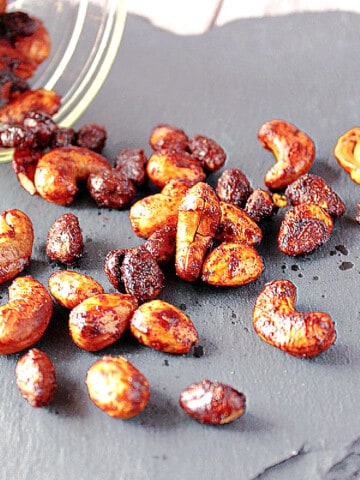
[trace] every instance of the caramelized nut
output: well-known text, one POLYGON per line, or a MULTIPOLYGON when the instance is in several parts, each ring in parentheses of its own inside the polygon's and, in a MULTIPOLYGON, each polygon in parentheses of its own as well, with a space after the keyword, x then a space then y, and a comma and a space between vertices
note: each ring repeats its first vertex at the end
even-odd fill
POLYGON ((76 133, 76 143, 79 147, 83 147, 94 151, 100 154, 105 146, 107 138, 107 132, 104 126, 97 124, 85 124, 79 128, 79 129, 76 133))
POLYGON ((114 168, 122 173, 133 182, 136 186, 140 186, 144 183, 146 176, 145 167, 147 160, 143 149, 128 148, 119 152, 116 157, 115 164, 114 168))
POLYGON ((150 389, 149 384, 145 376, 124 357, 113 357, 108 355, 96 361, 89 369, 86 378, 86 384, 90 398, 97 407, 112 417, 122 419, 129 419, 141 413, 148 403, 150 396, 150 389))
POLYGON ((162 188, 161 193, 161 194, 173 197, 178 197, 182 198, 187 192, 189 188, 196 184, 198 182, 191 181, 188 179, 172 179, 162 188))
POLYGON ((354 127, 348 131, 338 139, 334 149, 334 155, 337 161, 344 171, 348 173, 351 179, 358 184, 360 184, 360 141, 359 143, 360 136, 360 127, 354 127))
POLYGON ((247 200, 245 205, 244 210, 255 222, 259 222, 265 218, 269 217, 273 214, 275 205, 274 206, 273 198, 270 193, 264 190, 257 188, 250 194, 247 200))
POLYGON ((233 204, 239 207, 243 207, 245 204, 249 196, 252 192, 252 188, 248 179, 244 173, 240 170, 235 168, 230 168, 223 171, 217 182, 216 189, 216 194, 218 195, 219 199, 225 202, 233 204))
POLYGON ((34 149, 30 148, 22 149, 16 148, 14 151, 13 159, 12 163, 13 169, 20 184, 30 195, 36 195, 36 188, 34 184, 34 177, 36 166, 43 153, 42 149, 34 149))
POLYGON ((328 314, 321 312, 313 312, 309 313, 297 312, 295 308, 296 300, 296 288, 294 284, 287 280, 275 280, 266 284, 256 301, 253 312, 253 323, 255 331, 261 339, 285 352, 298 357, 311 357, 317 355, 326 350, 336 341, 336 333, 333 321, 328 314))
POLYGON ((87 181, 87 186, 90 194, 99 207, 104 207, 120 209, 128 206, 135 196, 136 192, 136 189, 132 181, 123 173, 114 169, 90 174, 87 181))
POLYGON ((17 35, 14 43, 15 49, 26 57, 32 62, 36 64, 40 64, 47 59, 50 53, 51 46, 51 42, 49 34, 41 20, 37 18, 33 18, 36 24, 36 28, 34 32, 30 35, 22 36, 17 35))
POLYGON ((219 242, 236 243, 241 243, 245 242, 249 245, 256 245, 260 243, 262 238, 262 231, 255 221, 243 210, 232 204, 220 201, 221 215, 221 219, 215 237, 219 242))
POLYGON ((161 124, 152 129, 150 136, 149 143, 153 150, 157 151, 164 150, 174 150, 185 151, 187 147, 188 143, 188 137, 182 129, 169 125, 165 124, 161 124))
POLYGON ((67 213, 60 216, 49 229, 46 244, 46 254, 53 260, 69 265, 73 264, 78 259, 82 256, 83 250, 83 239, 81 230, 78 219, 73 213, 67 213))
POLYGON ((43 352, 35 348, 33 348, 20 358, 17 363, 15 368, 17 386, 21 394, 29 403, 33 407, 42 407, 47 405, 52 401, 56 391, 57 386, 56 381, 56 374, 54 366, 48 356, 43 352))
POLYGON ((219 382, 215 382, 205 379, 197 383, 191 385, 182 392, 179 399, 179 403, 186 413, 201 423, 217 425, 229 423, 240 417, 245 413, 246 407, 246 396, 229 385, 219 382))
POLYGON ((216 142, 212 139, 202 135, 195 135, 189 142, 188 147, 190 151, 192 156, 197 159, 207 172, 214 172, 220 169, 224 165, 226 158, 226 154, 222 147, 216 142))
POLYGON ((133 335, 143 344, 156 350, 168 353, 179 354, 187 353, 198 340, 198 334, 191 320, 180 310, 174 306, 162 300, 156 299, 141 305, 134 313, 130 321, 130 329, 133 335))
POLYGON ((287 121, 275 119, 267 122, 261 126, 258 132, 258 137, 264 147, 272 152, 276 159, 276 163, 266 174, 264 180, 266 186, 271 190, 279 190, 289 185, 302 175, 309 171, 315 159, 315 145, 311 138, 305 133, 287 121))
POLYGON ((144 248, 152 255, 159 264, 163 264, 169 262, 173 257, 175 253, 176 243, 176 227, 167 226, 163 228, 156 231, 146 240, 144 244, 144 248))
POLYGON ((120 292, 125 293, 124 285, 122 279, 121 268, 125 253, 126 253, 127 249, 115 249, 117 250, 112 250, 107 254, 105 259, 104 270, 107 276, 109 281, 114 288, 120 292))

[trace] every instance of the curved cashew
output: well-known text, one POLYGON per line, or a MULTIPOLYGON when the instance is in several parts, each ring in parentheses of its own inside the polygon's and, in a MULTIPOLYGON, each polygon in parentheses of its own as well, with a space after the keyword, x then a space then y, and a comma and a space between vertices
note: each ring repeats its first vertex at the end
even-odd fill
POLYGON ((0 218, 0 284, 1 284, 13 278, 25 268, 29 263, 32 252, 34 237, 33 226, 29 217, 21 211, 16 209, 11 209, 1 213, 0 218))
POLYGON ((37 191, 41 197, 50 202, 60 205, 69 205, 73 200, 74 196, 78 190, 77 181, 87 179, 91 173, 98 173, 104 170, 111 170, 111 165, 103 156, 91 150, 84 147, 72 146, 54 148, 40 158, 35 171, 34 182, 37 191))
POLYGON ((258 132, 258 137, 264 147, 272 152, 276 158, 276 163, 266 174, 264 180, 265 185, 271 190, 278 190, 284 188, 301 176, 309 171, 315 159, 315 144, 309 136, 290 123, 283 120, 271 120, 262 125, 258 132))
POLYGON ((53 306, 51 298, 45 287, 38 281, 29 276, 16 278, 9 288, 9 299, 8 303, 0 307, 0 354, 9 354, 18 352, 36 343, 43 335, 49 323, 53 310, 53 306))
POLYGON ((358 184, 360 184, 360 127, 355 127, 347 132, 339 138, 336 144, 334 151, 334 155, 336 159, 342 168, 349 174, 351 179, 358 184))
POLYGON ((287 280, 275 280, 266 284, 263 290, 258 297, 253 310, 253 324, 256 332, 262 340, 294 356, 301 357, 309 357, 317 355, 326 350, 336 341, 336 333, 333 321, 328 314, 321 312, 312 312, 308 313, 298 312, 295 309, 296 297, 296 288, 294 284, 287 280))

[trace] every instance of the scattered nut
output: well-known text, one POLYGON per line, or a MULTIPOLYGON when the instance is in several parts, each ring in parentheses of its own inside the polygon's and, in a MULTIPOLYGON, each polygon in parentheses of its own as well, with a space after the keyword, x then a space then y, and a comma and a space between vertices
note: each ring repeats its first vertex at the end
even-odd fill
POLYGON ((71 265, 82 256, 84 244, 83 243, 83 238, 78 219, 73 213, 67 213, 62 215, 53 223, 48 232, 46 246, 46 254, 53 260, 63 263, 67 265, 71 265))
POLYGON ((76 143, 79 147, 83 147, 89 149, 98 153, 101 153, 105 145, 107 138, 107 132, 104 126, 97 124, 85 124, 79 128, 76 134, 76 143))
POLYGON ((170 261, 174 257, 176 245, 176 227, 167 226, 156 231, 148 237, 143 246, 148 251, 159 264, 164 264, 170 261))
POLYGON ((339 138, 335 146, 334 151, 334 155, 337 161, 344 171, 348 173, 351 179, 358 184, 360 184, 360 145, 359 141, 360 137, 360 127, 356 127, 351 129, 339 138))
POLYGON ((118 171, 122 172, 128 178, 137 186, 141 186, 145 181, 146 176, 145 167, 147 160, 143 149, 128 148, 119 152, 116 157, 114 168, 118 171))
POLYGON ((149 143, 153 150, 157 151, 166 150, 172 150, 185 151, 188 145, 188 137, 182 129, 167 124, 163 124, 157 126, 153 128, 150 134, 149 143))
POLYGON ((120 292, 125 293, 125 290, 122 278, 121 269, 125 253, 126 253, 127 249, 117 249, 109 251, 105 258, 104 269, 109 281, 114 288, 120 292))
POLYGON ((244 207, 245 203, 252 192, 252 188, 248 179, 244 173, 240 170, 235 168, 230 168, 223 171, 217 182, 216 189, 216 194, 218 195, 219 199, 225 202, 233 204, 239 207, 244 207))
POLYGON ((260 243, 262 239, 262 231, 253 219, 243 210, 232 204, 226 202, 220 201, 221 216, 220 222, 215 237, 219 242, 236 243, 241 243, 245 242, 249 245, 256 245, 260 243))
POLYGON ((202 135, 195 135, 189 142, 188 147, 191 153, 192 157, 196 158, 204 168, 207 172, 214 172, 220 169, 224 164, 226 160, 226 154, 222 147, 216 142, 212 139, 202 135))
POLYGON ((136 189, 132 181, 123 173, 114 169, 90 174, 87 181, 87 185, 91 196, 95 201, 99 207, 104 207, 120 209, 128 206, 135 196, 136 192, 136 189))
POLYGON ((90 398, 98 408, 102 410, 110 416, 115 418, 124 419, 132 418, 142 412, 146 406, 150 398, 150 388, 147 380, 142 373, 123 357, 113 357, 108 355, 96 361, 89 369, 86 378, 86 384, 90 398))
POLYGON ((273 200, 273 196, 268 192, 257 187, 248 197, 245 205, 244 210, 255 222, 259 222, 264 219, 270 217, 274 211, 275 203, 273 200))

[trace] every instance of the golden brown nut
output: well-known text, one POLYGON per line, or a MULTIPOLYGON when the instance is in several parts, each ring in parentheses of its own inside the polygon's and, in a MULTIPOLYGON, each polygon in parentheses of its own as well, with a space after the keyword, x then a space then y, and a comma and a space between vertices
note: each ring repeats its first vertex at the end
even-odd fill
POLYGON ((79 272, 67 270, 61 270, 51 274, 48 282, 50 293, 59 304, 64 307, 71 310, 87 298, 99 294, 104 293, 103 287, 89 275, 79 273, 79 272))
POLYGON ((287 280, 275 280, 266 284, 256 301, 253 312, 253 323, 255 331, 260 337, 264 341, 294 356, 301 357, 311 357, 317 355, 326 350, 336 341, 336 333, 333 321, 328 314, 321 312, 313 312, 307 313, 301 312, 297 312, 295 308, 296 300, 296 288, 294 284, 287 280))
POLYGON ((52 299, 46 289, 41 283, 29 276, 15 278, 9 289, 9 299, 8 303, 0 307, 0 354, 11 354, 21 351, 37 342, 43 335, 50 321, 53 309, 52 299))
POLYGON ((159 264, 163 264, 169 262, 173 257, 175 253, 176 243, 176 227, 166 226, 158 230, 148 237, 143 246, 155 259, 159 264))
POLYGON ((349 174, 351 179, 358 184, 360 184, 360 141, 359 143, 360 135, 360 127, 354 127, 341 136, 338 140, 335 146, 334 151, 334 155, 337 161, 342 168, 349 174))
POLYGON ((197 183, 196 181, 191 181, 188 179, 172 179, 162 188, 161 193, 161 194, 173 197, 182 197, 187 193, 188 189, 197 183))
POLYGON ((67 265, 71 265, 82 256, 84 246, 82 233, 78 219, 73 213, 67 213, 62 215, 53 223, 48 232, 46 244, 46 253, 51 259, 67 265))
POLYGON ((35 348, 30 350, 17 361, 15 372, 17 386, 21 394, 29 403, 33 407, 42 407, 48 405, 53 399, 57 388, 56 379, 56 374, 55 369, 49 357, 43 352, 35 348))
POLYGON ((150 398, 150 389, 148 381, 142 373, 124 357, 114 357, 107 355, 98 360, 89 368, 86 378, 86 384, 90 398, 98 408, 102 410, 110 416, 115 418, 124 419, 132 418, 142 412, 146 406, 150 398))
POLYGON ((175 354, 186 354, 198 340, 198 335, 194 325, 190 319, 180 310, 174 306, 162 300, 156 299, 141 305, 134 313, 130 321, 130 329, 132 333, 138 341, 149 347, 163 352, 175 354))
POLYGON ((264 263, 259 253, 251 246, 245 243, 222 243, 210 252, 205 259, 202 268, 202 274, 201 279, 205 282, 217 286, 222 286, 235 287, 247 284, 257 279, 262 273, 264 269, 264 263))
POLYGON ((119 340, 128 327, 130 318, 137 307, 137 301, 135 297, 131 295, 117 293, 109 294, 104 293, 93 296, 86 299, 75 307, 70 313, 69 318, 69 326, 71 338, 77 346, 87 351, 97 351, 103 349, 119 340))
POLYGON ((315 159, 315 145, 311 138, 305 133, 287 121, 275 119, 267 122, 261 126, 258 132, 258 137, 261 142, 263 147, 271 151, 276 159, 276 163, 266 174, 264 180, 266 186, 271 190, 279 190, 287 186, 301 176, 309 171, 315 159))
MULTIPOLYGON (((25 80, 31 78, 34 74, 37 65, 15 48, 7 41, 2 38, 0 40, 0 66, 4 75, 8 72, 8 81, 15 81, 14 76, 16 80, 21 79, 25 80)), ((10 91, 5 95, 1 94, 2 98, 7 99, 12 98, 13 94, 12 89, 10 84, 10 91)), ((25 86, 29 86, 26 82, 25 86)))
POLYGON ((182 200, 179 209, 177 228, 176 245, 175 262, 176 274, 181 278, 188 281, 194 281, 199 277, 204 258, 210 245, 213 240, 219 224, 221 216, 221 211, 218 199, 212 187, 205 183, 201 182, 190 188, 182 200))
POLYGON ((221 215, 220 222, 215 237, 219 242, 236 243, 241 243, 245 242, 249 245, 256 245, 260 243, 262 239, 262 231, 255 221, 251 219, 249 215, 243 210, 232 204, 220 201, 221 215))
POLYGON ((317 205, 311 204, 300 204, 289 209, 286 213, 281 224, 278 236, 278 245, 280 250, 287 255, 293 256, 310 253, 328 241, 332 233, 333 227, 333 222, 332 217, 317 205))
POLYGON ((0 284, 4 283, 13 278, 25 268, 29 264, 32 252, 34 237, 33 225, 29 217, 21 211, 16 209, 12 209, 1 212, 0 219, 0 284))
POLYGON ((77 181, 86 180, 91 173, 98 173, 107 170, 111 170, 111 165, 103 156, 91 150, 82 147, 74 146, 54 148, 48 152, 39 160, 35 172, 34 181, 36 189, 41 197, 50 202, 60 205, 69 205, 73 200, 74 196, 78 190, 77 181))
POLYGON ((38 65, 47 59, 50 53, 51 45, 51 41, 48 32, 44 26, 43 22, 39 18, 32 17, 35 21, 37 26, 35 31, 32 35, 24 36, 18 36, 16 37, 14 45, 17 51, 22 53, 25 56, 31 61, 38 65))
POLYGON ((187 147, 188 143, 188 137, 182 129, 166 124, 162 124, 153 128, 150 134, 149 143, 153 150, 157 151, 162 150, 174 150, 185 151, 187 147))
POLYGON ((179 399, 179 403, 186 413, 201 423, 217 425, 229 423, 235 420, 244 414, 246 409, 246 396, 229 385, 219 382, 214 382, 206 379, 188 386, 181 394, 179 399))

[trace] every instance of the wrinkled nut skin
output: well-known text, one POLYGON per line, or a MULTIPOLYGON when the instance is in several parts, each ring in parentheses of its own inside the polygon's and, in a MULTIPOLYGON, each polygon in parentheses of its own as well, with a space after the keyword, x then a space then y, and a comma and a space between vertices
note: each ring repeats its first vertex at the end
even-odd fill
POLYGON ((276 162, 265 176, 264 181, 265 185, 271 190, 280 190, 286 187, 302 175, 308 172, 313 164, 316 152, 313 140, 305 133, 292 124, 283 120, 275 119, 265 123, 258 129, 258 137, 261 142, 263 147, 271 151, 276 158, 276 162))
POLYGON ((255 248, 245 243, 222 243, 211 251, 205 259, 202 268, 201 280, 207 283, 216 286, 236 287, 244 285, 256 280, 263 273, 264 265, 262 258, 255 248))
POLYGON ((128 360, 123 357, 114 357, 107 355, 96 361, 89 369, 86 376, 86 384, 90 398, 96 406, 110 416, 119 419, 129 419, 137 415, 143 411, 147 404, 150 398, 150 388, 149 383, 145 376, 133 365, 128 360))
POLYGON ((50 295, 44 286, 38 281, 29 276, 15 278, 9 289, 9 298, 8 303, 0 307, 0 354, 10 354, 19 352, 39 341, 43 335, 50 321, 53 310, 53 304, 50 295))
POLYGON ((78 190, 77 181, 87 179, 91 173, 98 173, 104 170, 111 170, 111 165, 103 156, 89 149, 83 147, 73 146, 54 148, 40 158, 35 171, 34 182, 37 191, 40 196, 49 202, 64 206, 70 204, 73 200, 75 195, 78 190))
POLYGON ((205 379, 188 387, 181 393, 179 400, 179 404, 187 414, 201 423, 206 424, 218 425, 230 423, 243 415, 246 410, 246 396, 229 385, 220 382, 216 382, 205 379))
POLYGON ((156 231, 148 237, 143 246, 155 259, 159 264, 163 264, 167 263, 174 257, 176 245, 176 227, 167 226, 163 228, 156 231))
POLYGON ((184 131, 177 127, 170 125, 166 124, 162 124, 153 128, 150 134, 149 143, 151 147, 154 151, 168 150, 172 150, 185 151, 188 145, 188 138, 184 131))
POLYGON ((223 171, 216 184, 216 194, 218 195, 219 199, 225 202, 233 204, 239 207, 244 207, 245 204, 249 196, 253 190, 247 177, 242 171, 236 168, 230 168, 223 171))
POLYGON ((134 313, 130 321, 130 328, 131 332, 137 339, 141 343, 153 349, 167 353, 178 354, 186 354, 198 341, 198 335, 194 325, 190 319, 180 310, 174 306, 162 300, 156 299, 141 305, 134 313))
POLYGON ((92 150, 98 153, 101 153, 105 146, 107 138, 107 132, 104 126, 96 123, 86 124, 80 127, 76 133, 76 145, 80 147, 84 147, 92 150))
POLYGON ((82 233, 78 219, 73 213, 67 213, 62 215, 53 223, 48 232, 46 244, 46 253, 50 259, 60 262, 66 265, 71 265, 79 259, 82 255, 84 246, 82 233))
POLYGON ((70 310, 74 308, 87 298, 96 295, 104 293, 103 287, 89 275, 79 273, 79 272, 67 270, 59 270, 61 271, 53 272, 50 276, 48 282, 49 289, 51 294, 58 304, 70 310))
POLYGON ((345 206, 343 202, 333 189, 328 184, 323 178, 309 173, 302 176, 286 188, 285 193, 290 200, 292 205, 298 205, 302 203, 309 204, 314 204, 318 205, 326 211, 330 215, 333 217, 341 217, 345 212, 345 206))
POLYGON ((220 169, 224 164, 226 160, 226 154, 222 147, 214 140, 208 137, 201 135, 196 135, 190 139, 188 147, 190 151, 192 156, 197 159, 207 172, 214 172, 220 169))
POLYGON ((199 277, 205 256, 215 236, 221 217, 221 210, 219 201, 212 187, 205 183, 199 182, 188 190, 186 194, 183 198, 179 207, 176 241, 175 266, 177 276, 187 281, 194 281, 199 277))
POLYGON ((13 278, 18 274, 29 264, 32 252, 34 237, 34 232, 32 223, 29 217, 21 211, 16 209, 12 209, 1 212, 0 219, 0 284, 4 283, 13 278))
POLYGON ((332 217, 317 205, 311 204, 300 204, 290 208, 285 214, 279 229, 278 240, 278 246, 280 250, 287 255, 294 256, 310 253, 328 241, 332 233, 334 224, 332 217))
POLYGON ((359 143, 360 135, 360 127, 354 127, 341 136, 338 140, 335 146, 334 151, 334 155, 338 163, 343 169, 343 170, 349 174, 351 179, 358 184, 360 184, 360 141, 359 143))
POLYGON ((105 258, 104 266, 104 270, 107 276, 109 281, 114 288, 120 292, 125 293, 124 285, 122 279, 121 268, 125 253, 126 253, 127 249, 116 249, 108 252, 105 258))
POLYGON ((39 349, 33 348, 20 358, 17 363, 15 368, 16 382, 18 389, 25 400, 33 407, 37 408, 47 406, 53 399, 57 388, 56 377, 56 371, 49 357, 39 349))
POLYGON ((69 325, 70 335, 75 344, 82 349, 90 352, 99 351, 111 345, 121 338, 128 327, 130 318, 137 307, 137 301, 134 296, 120 293, 106 293, 93 296, 86 299, 71 310, 69 317, 69 325))
POLYGON ((264 288, 257 298, 253 311, 253 324, 255 331, 261 339, 285 352, 297 357, 310 357, 315 356, 327 350, 336 341, 336 332, 334 323, 328 314, 321 312, 304 313, 295 311, 296 297, 296 286, 288 280, 275 280, 265 284, 264 288))
POLYGON ((114 167, 116 170, 121 172, 128 178, 137 186, 141 186, 145 182, 146 176, 145 167, 147 160, 143 149, 128 148, 121 151, 117 154, 115 161, 114 167))
POLYGON ((36 29, 32 35, 26 36, 17 36, 14 45, 17 51, 21 53, 31 61, 38 65, 48 58, 50 53, 51 45, 51 40, 47 30, 41 20, 33 17, 36 23, 36 29))
POLYGON ((259 188, 257 188, 250 194, 248 198, 244 207, 244 211, 256 222, 260 222, 262 220, 271 216, 275 210, 275 206, 273 200, 272 195, 268 192, 259 188))
POLYGON ((117 209, 121 209, 128 206, 135 196, 136 192, 136 189, 132 181, 123 173, 114 169, 110 170, 112 171, 106 170, 96 173, 91 173, 88 178, 87 185, 90 195, 99 207, 104 207, 117 209))
POLYGON ((220 222, 215 237, 220 242, 237 243, 241 243, 245 242, 249 245, 256 245, 260 243, 262 239, 262 230, 252 218, 243 210, 232 204, 221 201, 220 200, 221 216, 220 222))

